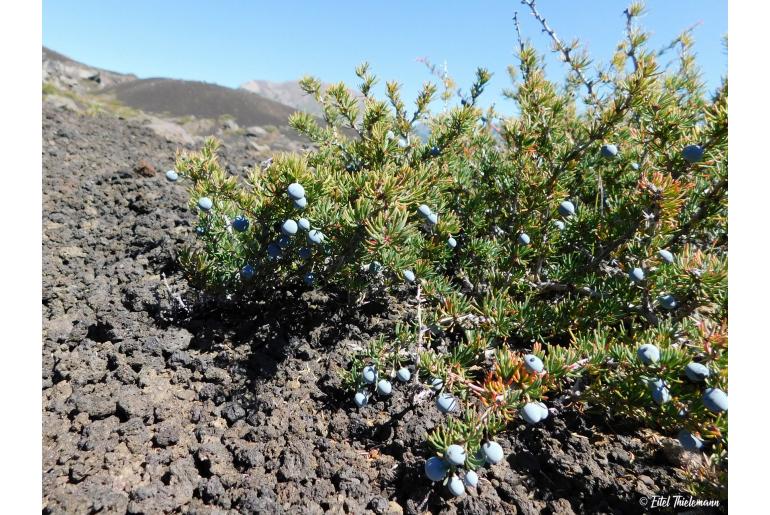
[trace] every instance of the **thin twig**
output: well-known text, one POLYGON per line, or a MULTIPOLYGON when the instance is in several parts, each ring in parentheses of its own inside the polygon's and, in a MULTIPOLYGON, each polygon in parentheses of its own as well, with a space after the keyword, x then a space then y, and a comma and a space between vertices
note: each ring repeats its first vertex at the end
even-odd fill
POLYGON ((489 406, 480 417, 475 427, 476 430, 480 429, 483 425, 485 421, 493 409, 493 406, 489 406))
POLYGON ((636 55, 636 45, 634 45, 632 37, 632 26, 633 16, 628 8, 623 11, 626 17, 626 33, 629 44, 629 48, 626 55, 631 59, 634 67, 635 73, 638 69, 639 64, 636 55))
POLYGON ((525 48, 523 39, 521 34, 520 27, 518 19, 518 12, 515 12, 513 18, 518 44, 519 42, 520 51, 523 52, 525 48))
POLYGON ((669 247, 675 244, 681 237, 689 232, 693 226, 706 216, 713 205, 721 200, 723 194, 727 187, 728 181, 726 177, 713 186, 701 203, 698 211, 673 234, 665 247, 669 247))
POLYGON ((451 379, 456 382, 462 383, 470 389, 479 394, 483 394, 487 392, 484 389, 474 384, 470 381, 455 373, 449 372, 447 376, 450 380, 451 379))
POLYGON ((574 371, 580 368, 581 368, 589 362, 589 358, 584 358, 570 365, 565 366, 566 371, 574 371))
POLYGON ((686 29, 666 46, 657 51, 656 56, 660 57, 675 47, 679 43, 680 43, 684 34, 688 34, 692 32, 696 28, 702 24, 702 21, 698 21, 686 29))
POLYGON ((184 303, 180 295, 178 294, 174 294, 170 287, 164 272, 161 275, 164 284, 169 294, 174 299, 178 302, 182 309, 187 310, 187 306, 184 303))
POLYGON ((418 326, 417 343, 417 355, 423 352, 423 328, 422 319, 421 300, 422 302, 421 293, 421 286, 418 282, 416 295, 417 307, 417 322, 418 326))
POLYGON ((643 288, 642 303, 642 313, 643 315, 651 326, 656 326, 658 323, 658 318, 655 314, 651 306, 651 299, 649 285, 646 281, 643 288))
POLYGON ((539 12, 536 8, 535 0, 521 0, 523 4, 529 7, 532 14, 541 24, 543 28, 543 32, 546 32, 552 39, 557 49, 562 55, 564 60, 572 69, 576 74, 581 82, 587 89, 588 94, 595 103, 599 103, 594 90, 594 82, 587 79, 582 70, 572 58, 570 53, 572 48, 565 46, 552 28, 548 25, 547 21, 539 12))

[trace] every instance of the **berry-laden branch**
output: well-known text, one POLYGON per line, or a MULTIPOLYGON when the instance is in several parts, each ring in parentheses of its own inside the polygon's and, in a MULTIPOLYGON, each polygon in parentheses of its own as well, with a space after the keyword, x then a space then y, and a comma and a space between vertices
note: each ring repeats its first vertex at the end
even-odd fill
POLYGON ((435 114, 429 110, 435 88, 423 87, 409 116, 398 83, 387 82, 385 98, 377 98, 372 88, 377 79, 364 64, 356 69, 366 101, 359 105, 341 84, 322 91, 319 79, 303 79, 302 88, 321 102, 327 125, 299 113, 289 123, 313 142, 307 152, 276 154, 269 165, 252 170, 245 184, 226 173, 217 160, 217 143, 208 141, 200 152, 180 154, 167 180, 187 185, 194 232, 180 254, 180 266, 192 287, 239 301, 255 291, 327 289, 347 293, 349 299, 393 298, 411 305, 408 316, 349 356, 341 381, 356 409, 381 409, 397 389, 409 387, 417 417, 429 398, 445 416, 427 438, 428 448, 409 451, 426 454, 425 475, 457 496, 479 485, 479 477, 505 459, 498 439, 528 423, 548 426, 557 413, 551 399, 570 398, 564 409, 598 409, 677 438, 685 451, 703 453, 711 465, 692 476, 693 486, 724 496, 727 455, 727 82, 708 103, 702 97, 690 50, 682 53, 683 73, 675 76, 659 67, 640 29, 630 23, 642 9, 636 2, 626 12, 626 38, 619 46, 635 64, 632 72, 618 66, 591 82, 584 73, 589 61, 561 41, 531 0, 523 0, 573 71, 562 86, 547 79, 541 55, 522 38, 517 14, 514 18, 522 74, 505 95, 516 104, 516 115, 500 118, 503 139, 495 138, 478 104, 492 74, 481 68, 464 98, 446 73, 428 65, 444 84, 445 109, 435 114), (585 107, 575 97, 576 79, 589 90, 585 107), (417 119, 427 125, 424 139, 414 133, 417 119), (450 109, 450 97, 463 97, 450 109), (353 125, 358 134, 340 128, 353 125))

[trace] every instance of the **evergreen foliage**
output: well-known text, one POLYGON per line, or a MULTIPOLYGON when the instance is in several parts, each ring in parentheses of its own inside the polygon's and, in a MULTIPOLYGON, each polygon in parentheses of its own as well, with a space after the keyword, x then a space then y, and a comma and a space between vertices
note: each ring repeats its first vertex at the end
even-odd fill
POLYGON ((432 382, 440 378, 440 390, 455 395, 462 410, 448 415, 427 441, 440 458, 451 444, 467 449, 466 470, 483 465, 482 445, 520 420, 527 403, 548 402, 581 384, 580 405, 616 417, 631 418, 673 437, 685 431, 688 450, 701 440, 707 459, 692 475, 694 488, 726 493, 727 413, 705 408, 703 397, 705 388, 727 389, 727 80, 710 96, 704 91, 687 31, 662 51, 647 48, 648 34, 635 23, 644 6, 635 1, 626 11, 627 33, 609 65, 595 72, 578 42, 564 44, 536 9, 534 0, 524 0, 570 70, 563 85, 547 79, 542 55, 519 36, 518 67, 509 69, 513 85, 503 94, 517 105, 518 115, 504 118, 476 106, 491 76, 481 68, 467 93, 449 91, 456 83, 442 74, 443 92, 426 82, 409 112, 397 82, 386 82, 384 100, 372 95, 378 80, 364 63, 356 69, 362 103, 341 83, 322 89, 319 79, 305 78, 301 87, 323 106, 323 121, 296 112, 289 123, 314 143, 308 153, 276 155, 268 166, 254 169, 244 184, 225 172, 217 159, 217 142, 209 140, 200 152, 178 156, 176 171, 189 185, 191 210, 198 212, 197 237, 181 255, 181 264, 192 285, 208 291, 237 294, 271 285, 307 285, 342 289, 357 303, 390 289, 416 295, 416 317, 354 357, 344 380, 362 407, 372 385, 361 376, 365 366, 373 366, 381 378, 392 379, 406 365, 433 396, 432 382), (694 362, 709 370, 703 380, 693 381, 685 369, 694 362), (659 351, 656 360, 641 359, 636 349, 650 343, 659 351), (544 371, 528 369, 525 353, 543 360, 544 371), (426 142, 414 135, 417 123, 430 127, 426 142), (448 107, 437 114, 430 111, 431 101, 441 98, 448 107))

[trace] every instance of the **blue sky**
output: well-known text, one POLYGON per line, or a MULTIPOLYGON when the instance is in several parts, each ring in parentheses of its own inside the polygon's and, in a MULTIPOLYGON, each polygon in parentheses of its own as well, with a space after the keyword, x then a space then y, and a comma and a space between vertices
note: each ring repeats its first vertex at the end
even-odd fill
MULTIPOLYGON (((221 0, 217 1, 190 0, 186 1, 43 0, 43 45, 88 64, 144 77, 168 77, 204 81, 234 87, 251 79, 292 80, 309 73, 329 82, 344 81, 350 85, 358 84, 352 69, 366 59, 381 80, 397 80, 404 85, 405 100, 412 101, 422 82, 431 79, 426 68, 415 60, 424 56, 437 63, 447 62, 450 73, 466 91, 477 66, 485 66, 495 74, 483 98, 485 105, 494 102, 501 113, 512 113, 512 103, 500 97, 500 91, 509 85, 506 66, 516 63, 513 53, 517 45, 511 16, 518 10, 523 37, 532 39, 541 51, 550 50, 550 42, 526 7, 516 0, 460 1, 308 1, 284 0, 277 2, 221 0)), ((701 22, 694 33, 698 59, 709 89, 715 88, 727 69, 727 53, 721 39, 727 32, 727 0, 649 0, 643 23, 653 33, 651 44, 658 49, 691 24, 701 22)), ((540 0, 537 7, 564 41, 581 36, 595 60, 606 63, 623 35, 625 19, 622 13, 628 2, 616 0, 540 0)), ((548 72, 554 79, 563 76, 564 66, 551 57, 548 61, 548 72)))

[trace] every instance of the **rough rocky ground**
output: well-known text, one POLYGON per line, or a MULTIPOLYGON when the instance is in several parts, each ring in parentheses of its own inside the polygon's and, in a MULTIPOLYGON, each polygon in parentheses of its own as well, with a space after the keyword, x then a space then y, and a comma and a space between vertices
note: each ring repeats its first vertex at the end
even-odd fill
MULTIPOLYGON (((167 184, 162 172, 172 166, 177 146, 137 122, 103 114, 87 115, 45 103, 43 113, 43 215, 42 484, 44 513, 425 513, 632 513, 641 511, 640 496, 683 493, 682 477, 674 465, 679 458, 668 440, 659 441, 632 427, 616 431, 568 408, 538 428, 515 427, 500 439, 508 460, 484 470, 479 490, 459 499, 450 499, 423 476, 424 436, 440 416, 432 402, 413 405, 419 384, 397 387, 392 398, 358 411, 341 388, 338 374, 354 350, 410 312, 408 303, 394 299, 357 310, 346 308, 330 293, 285 291, 241 305, 204 299, 189 291, 174 264, 174 249, 189 238, 193 216, 187 211, 183 184, 167 184), (179 294, 189 310, 182 309, 170 293, 179 294), (136 167, 142 159, 158 170, 136 167)), ((234 174, 255 163, 244 145, 228 145, 222 155, 234 174)))

